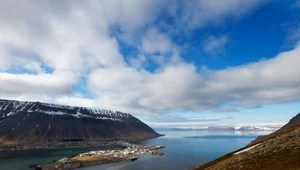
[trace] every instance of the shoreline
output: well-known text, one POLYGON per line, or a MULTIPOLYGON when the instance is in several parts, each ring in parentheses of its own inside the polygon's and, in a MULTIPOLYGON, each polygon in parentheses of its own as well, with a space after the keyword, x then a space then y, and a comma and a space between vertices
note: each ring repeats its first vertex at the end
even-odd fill
POLYGON ((111 141, 107 142, 99 141, 94 141, 74 142, 65 142, 49 143, 45 144, 23 145, 12 145, 8 146, 0 147, 0 152, 3 151, 21 151, 40 150, 48 150, 63 149, 82 148, 92 148, 96 147, 115 146, 123 146, 123 143, 126 143, 131 141, 119 140, 121 141, 111 141))
POLYGON ((165 148, 165 146, 145 146, 128 143, 126 143, 127 147, 127 148, 120 150, 102 150, 92 151, 84 153, 79 154, 73 157, 67 158, 63 158, 59 160, 52 162, 52 163, 36 165, 31 167, 40 170, 70 170, 75 169, 81 167, 91 166, 104 164, 115 163, 120 162, 135 161, 142 155, 149 153, 153 156, 161 156, 165 154, 159 151, 159 150, 163 148, 165 148))
POLYGON ((81 148, 85 148, 102 147, 111 145, 120 146, 124 146, 124 143, 132 143, 149 139, 161 137, 166 135, 160 134, 156 136, 139 139, 121 139, 109 140, 89 141, 65 141, 53 142, 34 144, 6 144, 0 143, 0 152, 3 151, 21 151, 36 150, 40 150, 61 149, 81 148))

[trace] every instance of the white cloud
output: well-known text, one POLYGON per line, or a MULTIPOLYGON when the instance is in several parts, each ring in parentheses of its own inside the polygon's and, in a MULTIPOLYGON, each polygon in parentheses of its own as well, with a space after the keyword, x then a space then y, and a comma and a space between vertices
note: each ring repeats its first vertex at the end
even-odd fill
POLYGON ((146 33, 142 40, 142 52, 149 54, 156 53, 165 54, 169 52, 173 52, 171 51, 176 49, 176 48, 172 43, 168 36, 161 33, 156 29, 152 28, 150 28, 146 33))
POLYGON ((219 24, 228 19, 240 19, 243 15, 248 13, 252 11, 252 10, 266 2, 267 1, 263 2, 258 0, 248 0, 244 1, 236 0, 229 0, 225 1, 213 0, 208 1, 206 0, 192 0, 188 1, 178 1, 178 3, 170 3, 168 10, 171 16, 173 16, 178 25, 180 29, 184 29, 186 30, 204 27, 208 25, 214 25, 219 24))
POLYGON ((129 57, 129 64, 133 67, 138 69, 143 67, 147 62, 147 60, 145 56, 143 55, 139 55, 136 57, 129 57))
POLYGON ((55 98, 55 100, 53 102, 61 104, 64 104, 74 106, 81 106, 93 108, 99 108, 99 106, 96 100, 90 99, 85 98, 80 95, 76 95, 76 94, 74 95, 70 95, 68 96, 66 95, 55 98))
POLYGON ((165 63, 166 62, 166 58, 162 55, 151 55, 151 60, 152 60, 157 64, 161 65, 165 63))
POLYGON ((147 114, 162 113, 177 110, 190 110, 199 111, 209 109, 220 108, 224 103, 228 103, 228 108, 235 109, 235 107, 257 107, 265 104, 298 101, 300 94, 300 71, 298 64, 300 61, 300 47, 296 47, 294 50, 280 54, 274 58, 227 69, 218 71, 210 71, 210 75, 203 75, 199 74, 194 66, 190 64, 181 63, 176 65, 167 65, 159 71, 152 73, 145 70, 137 71, 131 68, 115 69, 100 69, 93 72, 89 79, 89 84, 94 92, 101 96, 98 100, 104 106, 124 110, 128 110, 135 113, 149 113, 147 114))
POLYGON ((191 117, 186 117, 177 115, 173 115, 167 114, 166 115, 152 116, 145 119, 147 121, 154 123, 161 123, 168 122, 170 124, 175 124, 175 125, 179 123, 194 122, 200 123, 201 122, 218 122, 218 123, 224 120, 232 119, 232 117, 225 117, 209 119, 205 118, 191 117))
POLYGON ((228 37, 225 35, 223 35, 218 37, 214 36, 209 36, 204 42, 203 47, 203 51, 210 54, 217 54, 223 52, 225 49, 225 47, 228 42, 228 37))
MULTIPOLYGON (((25 0, 21 1, 0 1, 1 14, 0 19, 0 71, 0 95, 4 98, 28 100, 38 100, 111 109, 144 114, 152 114, 169 112, 173 110, 201 110, 218 108, 225 102, 238 102, 236 106, 253 107, 270 103, 294 101, 299 100, 300 93, 299 62, 299 47, 289 52, 280 54, 272 59, 218 71, 209 71, 208 75, 200 74, 195 65, 186 63, 180 58, 180 48, 173 42, 169 32, 167 33, 160 30, 156 24, 161 14, 165 13, 174 18, 175 22, 174 28, 191 30, 213 24, 217 24, 228 18, 237 18, 253 9, 259 5, 259 1, 245 1, 231 0, 226 2, 197 0, 185 2, 178 1, 170 3, 171 1, 163 2, 146 0, 84 1, 35 1, 29 3, 25 0), (129 65, 120 51, 120 38, 126 43, 138 47, 138 54, 130 59, 129 65), (78 94, 74 87, 81 78, 87 79, 87 87, 94 99, 88 99, 78 94), (8 73, 10 68, 15 67, 25 69, 32 74, 18 74, 8 73), (150 59, 158 64, 157 68, 153 71, 146 70, 144 66, 150 59)), ((227 41, 227 37, 217 37, 207 45, 207 51, 214 51, 223 47, 227 41)))
POLYGON ((151 61, 157 65, 161 65, 165 64, 169 62, 176 63, 180 61, 181 60, 179 56, 180 49, 177 45, 173 43, 167 34, 161 32, 156 28, 152 27, 148 29, 147 29, 144 36, 142 36, 141 40, 141 44, 139 45, 138 46, 140 54, 136 56, 131 56, 128 60, 130 65, 138 69, 142 68, 142 66, 147 66, 147 62, 151 61))
POLYGON ((0 73, 0 92, 1 96, 12 97, 17 97, 26 95, 47 96, 51 96, 56 94, 65 95, 72 93, 72 89, 71 88, 73 84, 77 81, 75 75, 70 72, 60 72, 62 73, 47 74, 43 74, 45 73, 35 75, 27 74, 16 74, 4 73, 0 73))
MULTIPOLYGON (((81 8, 80 4, 76 4, 69 8, 66 8, 63 12, 48 8, 42 4, 23 4, 25 8, 31 9, 29 15, 25 14, 26 11, 16 11, 13 16, 11 12, 7 10, 7 15, 11 16, 10 19, 5 19, 0 26, 0 30, 3 36, 1 36, 0 41, 1 47, 0 51, 16 50, 29 52, 27 53, 22 53, 23 56, 17 56, 21 58, 31 59, 30 53, 39 56, 40 62, 46 63, 47 65, 56 70, 72 70, 78 72, 86 71, 87 68, 91 69, 97 67, 97 66, 122 65, 123 59, 118 50, 118 43, 114 37, 109 36, 108 21, 103 16, 103 11, 98 11, 87 5, 87 9, 81 8), (41 36, 38 31, 45 33, 41 36), (35 29, 35 23, 39 27, 35 29)), ((13 65, 15 60, 11 60, 9 64, 13 65)), ((102 4, 97 4, 100 9, 102 4)), ((86 3, 90 5, 96 5, 91 3, 86 3)))

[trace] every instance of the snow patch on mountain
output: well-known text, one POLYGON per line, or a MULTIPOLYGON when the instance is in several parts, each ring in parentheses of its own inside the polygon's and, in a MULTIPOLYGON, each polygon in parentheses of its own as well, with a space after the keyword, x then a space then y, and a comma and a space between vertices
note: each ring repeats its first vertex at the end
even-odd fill
POLYGON ((171 129, 186 130, 201 130, 218 131, 275 131, 282 127, 281 123, 280 125, 263 125, 245 126, 205 126, 201 127, 203 126, 180 127, 173 128, 171 129))
POLYGON ((3 119, 5 116, 7 117, 11 116, 19 112, 26 112, 30 113, 37 112, 49 115, 68 116, 72 116, 78 118, 88 118, 100 120, 124 121, 125 121, 132 118, 133 117, 129 114, 116 111, 93 109, 82 107, 70 106, 53 104, 37 102, 28 102, 18 101, 4 100, 0 100, 0 111, 4 111, 3 112, 7 111, 7 113, 3 115, 3 119))

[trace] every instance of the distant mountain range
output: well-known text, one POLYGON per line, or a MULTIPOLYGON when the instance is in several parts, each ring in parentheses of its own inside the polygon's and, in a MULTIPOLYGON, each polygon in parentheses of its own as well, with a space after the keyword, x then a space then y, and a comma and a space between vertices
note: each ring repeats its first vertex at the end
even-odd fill
POLYGON ((248 169, 271 170, 300 169, 300 129, 300 113, 299 113, 280 129, 266 136, 259 137, 248 145, 236 151, 227 154, 215 160, 195 168, 192 170, 228 170, 239 169, 244 170, 248 169))
POLYGON ((200 130, 217 131, 273 131, 277 130, 283 126, 281 125, 258 125, 254 126, 218 126, 200 127, 185 127, 167 128, 154 128, 157 130, 180 130, 200 130))
POLYGON ((81 107, 75 107, 37 102, 27 102, 8 100, 0 100, 0 142, 6 144, 42 143, 63 141, 76 140, 90 141, 105 140, 128 139, 142 139, 156 137, 160 135, 138 119, 129 114, 116 111, 92 109, 81 107))

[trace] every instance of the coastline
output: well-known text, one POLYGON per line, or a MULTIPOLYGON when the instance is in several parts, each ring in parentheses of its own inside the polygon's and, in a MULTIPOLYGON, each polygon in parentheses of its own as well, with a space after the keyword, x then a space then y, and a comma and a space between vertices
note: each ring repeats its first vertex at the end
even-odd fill
POLYGON ((60 157, 53 161, 49 162, 42 162, 35 164, 31 164, 31 169, 44 170, 68 170, 76 168, 89 166, 106 164, 122 162, 130 161, 134 161, 138 159, 140 155, 147 153, 147 152, 154 156, 160 156, 164 154, 156 150, 163 148, 165 147, 160 146, 144 146, 137 144, 140 141, 159 137, 164 135, 156 133, 158 134, 146 138, 138 139, 125 139, 113 140, 91 141, 65 141, 46 143, 24 144, 17 144, 5 145, 2 143, 0 143, 0 152, 11 151, 22 151, 20 152, 39 150, 50 150, 87 148, 92 148, 89 154, 83 153, 79 154, 80 152, 75 155, 72 155, 64 157, 60 157), (104 148, 108 147, 115 150, 108 150, 104 148), (106 153, 101 155, 99 152, 106 153), (79 156, 84 154, 87 156, 79 156), (116 150, 115 147, 120 148, 116 150), (125 154, 123 153, 125 150, 125 154), (98 154, 94 153, 98 152, 98 154))
POLYGON ((0 151, 18 151, 37 150, 42 150, 61 149, 81 148, 88 148, 99 147, 115 145, 118 146, 122 146, 122 143, 125 142, 129 142, 131 141, 119 140, 117 141, 90 141, 70 142, 59 142, 51 143, 39 144, 35 144, 15 145, 4 145, 0 146, 0 151))
POLYGON ((139 139, 117 139, 109 140, 89 141, 60 141, 56 142, 40 143, 35 144, 31 143, 25 144, 6 144, 2 142, 2 144, 0 141, 0 151, 18 150, 22 151, 23 150, 42 150, 57 149, 78 148, 87 148, 98 147, 114 145, 119 146, 123 146, 124 143, 132 143, 149 139, 156 138, 163 136, 165 136, 162 134, 157 134, 157 135, 139 139))
POLYGON ((140 156, 149 153, 153 156, 161 156, 165 154, 159 151, 159 150, 163 148, 165 148, 165 146, 145 146, 128 143, 123 143, 126 144, 127 148, 120 150, 104 150, 92 151, 84 153, 82 153, 70 158, 63 158, 57 161, 51 163, 38 165, 32 167, 38 170, 69 170, 77 168, 82 167, 97 165, 113 163, 130 161, 134 161, 138 159, 139 157, 140 156))

